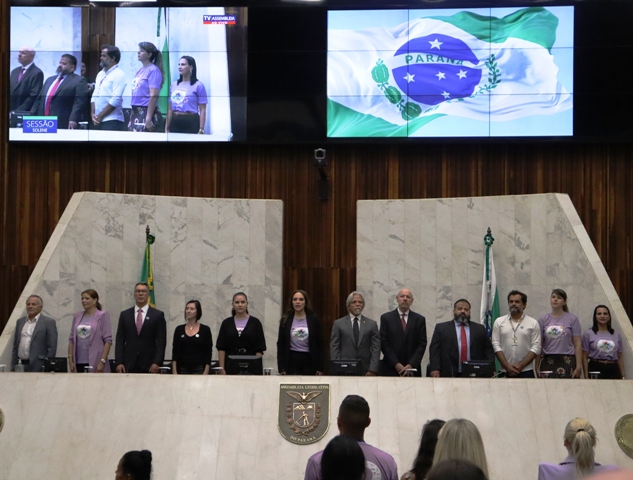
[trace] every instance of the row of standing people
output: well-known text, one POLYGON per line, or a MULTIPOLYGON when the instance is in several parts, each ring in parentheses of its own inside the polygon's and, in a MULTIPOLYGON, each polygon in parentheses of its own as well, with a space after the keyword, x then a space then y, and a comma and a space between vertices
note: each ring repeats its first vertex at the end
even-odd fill
POLYGON ((89 84, 83 76, 76 74, 77 58, 67 53, 61 56, 56 74, 44 80, 44 74, 34 63, 36 53, 32 48, 22 47, 18 53, 19 66, 10 73, 10 111, 25 114, 51 116, 57 116, 59 129, 77 129, 81 121, 89 121, 85 112, 90 111, 89 117, 94 129, 114 131, 141 131, 204 134, 208 101, 205 86, 197 77, 197 66, 194 58, 186 55, 180 58, 178 64, 179 78, 170 85, 168 108, 166 122, 158 106, 158 99, 165 77, 161 53, 152 42, 140 42, 137 57, 142 66, 136 73, 131 83, 131 114, 126 126, 122 107, 124 92, 128 82, 125 74, 119 65, 121 53, 117 46, 103 45, 100 51, 100 70, 94 84, 89 84))
MULTIPOLYGON (((460 376, 462 361, 493 360, 495 354, 501 365, 501 376, 533 378, 548 370, 551 378, 580 377, 583 369, 587 378, 590 372, 600 372, 600 378, 625 378, 621 336, 612 329, 609 308, 601 304, 595 308, 592 327, 581 337, 579 320, 567 311, 565 291, 556 288, 551 295, 552 312, 536 320, 526 315, 527 295, 515 290, 508 295, 509 314, 495 320, 491 341, 482 325, 470 320, 470 303, 463 298, 454 303, 453 320, 437 324, 431 341, 428 376, 460 376)), ((408 289, 402 289, 396 297, 398 308, 381 316, 380 331, 376 322, 363 315, 364 298, 361 292, 352 292, 347 299, 348 314, 334 322, 330 342, 331 360, 360 360, 365 375, 421 376, 421 361, 427 345, 425 317, 410 310, 414 296, 408 289)), ((140 282, 134 289, 135 306, 120 313, 116 340, 115 359, 117 373, 157 373, 163 364, 166 344, 166 322, 163 312, 149 306, 149 286, 140 282)), ((280 374, 320 375, 324 373, 324 343, 321 321, 311 308, 308 293, 296 289, 280 321, 277 344, 277 361, 280 374)), ((83 311, 74 315, 69 337, 68 358, 71 371, 81 371, 87 366, 98 372, 109 372, 108 356, 113 342, 109 313, 101 308, 97 291, 90 289, 82 292, 83 311)), ((207 374, 210 370, 213 342, 210 327, 201 323, 202 307, 199 301, 191 300, 185 307, 186 324, 176 327, 173 338, 172 365, 174 374, 207 374)), ((44 316, 36 329, 43 305, 40 297, 32 296, 27 299, 27 316, 18 320, 13 351, 12 368, 20 361, 30 370, 39 371, 45 360, 55 356, 57 333, 55 321, 44 316)), ((223 374, 227 355, 264 355, 266 344, 262 322, 248 313, 248 297, 242 292, 233 295, 231 316, 222 321, 216 344, 220 369, 223 374)))

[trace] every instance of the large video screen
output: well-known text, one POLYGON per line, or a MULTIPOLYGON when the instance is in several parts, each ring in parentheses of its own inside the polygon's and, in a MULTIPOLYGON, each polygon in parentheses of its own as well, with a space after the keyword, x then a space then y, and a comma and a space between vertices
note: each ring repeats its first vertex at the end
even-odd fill
POLYGON ((574 7, 515 7, 426 10, 344 10, 328 12, 327 105, 327 137, 332 138, 377 137, 484 137, 573 136, 574 7))
POLYGON ((10 46, 11 50, 9 103, 10 108, 9 139, 15 141, 221 142, 246 139, 247 10, 239 7, 216 7, 190 8, 93 6, 89 7, 38 7, 12 6, 11 12, 10 46))

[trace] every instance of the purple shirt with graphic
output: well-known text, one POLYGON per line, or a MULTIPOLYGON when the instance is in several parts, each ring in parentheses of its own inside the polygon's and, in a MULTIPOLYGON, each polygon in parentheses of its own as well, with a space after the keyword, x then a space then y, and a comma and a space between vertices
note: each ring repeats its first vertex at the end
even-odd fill
POLYGON ((198 105, 207 104, 207 97, 206 90, 203 84, 199 80, 193 85, 184 81, 179 84, 175 80, 170 87, 170 103, 173 111, 194 113, 198 113, 198 105))
MULTIPOLYGON (((358 441, 364 454, 366 465, 365 480, 398 480, 397 466, 395 461, 391 455, 377 448, 367 444, 363 441, 358 441)), ((320 451, 309 458, 306 468, 304 480, 321 480, 321 459, 324 451, 320 451)))
POLYGON ((77 340, 76 351, 76 364, 89 364, 89 356, 90 336, 92 329, 96 327, 94 324, 94 316, 88 316, 84 315, 81 320, 77 328, 76 336, 77 340))
POLYGON ((556 318, 549 313, 541 317, 538 321, 541 329, 542 351, 544 355, 575 355, 575 350, 573 340, 574 336, 581 337, 581 327, 577 317, 571 313, 565 312, 560 317, 556 318))
POLYGON ((242 332, 246 326, 248 322, 250 317, 249 317, 245 319, 240 319, 234 318, 235 326, 237 330, 238 334, 238 336, 241 336, 242 332))
POLYGON ((293 318, 293 322, 291 327, 290 340, 290 351, 309 353, 309 332, 307 322, 307 318, 299 319, 293 318))
POLYGON ((620 334, 614 331, 614 335, 608 332, 609 331, 594 333, 592 329, 588 329, 583 335, 582 340, 582 350, 588 353, 588 357, 593 360, 618 361, 618 353, 622 353, 623 349, 622 340, 620 334))
POLYGON ((139 69, 131 85, 132 94, 131 101, 131 106, 148 106, 150 99, 150 88, 157 89, 161 89, 162 74, 159 68, 153 64, 148 65, 150 66, 139 69))

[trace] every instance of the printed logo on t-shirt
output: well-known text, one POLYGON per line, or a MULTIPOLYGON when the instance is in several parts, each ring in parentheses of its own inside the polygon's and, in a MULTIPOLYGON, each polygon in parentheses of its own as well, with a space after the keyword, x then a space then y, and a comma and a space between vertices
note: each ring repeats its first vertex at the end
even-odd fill
POLYGON ((176 106, 180 106, 184 104, 185 103, 187 99, 186 94, 186 90, 178 89, 177 89, 172 92, 170 99, 171 98, 172 105, 176 106))
POLYGON ((132 92, 136 92, 137 90, 140 86, 140 80, 137 80, 137 78, 134 78, 132 82, 131 87, 132 92))
POLYGON ((605 339, 600 339, 597 343, 597 349, 602 352, 609 353, 613 352, 615 349, 615 342, 605 339))
POLYGON ((366 470, 370 470, 371 474, 370 476, 366 476, 365 480, 382 480, 382 475, 380 470, 378 466, 372 462, 371 462, 367 460, 366 463, 366 470))
POLYGON ((91 326, 89 325, 79 325, 77 328, 77 336, 82 339, 87 339, 90 335, 91 330, 91 326))
POLYGON ((553 338, 558 338, 564 335, 564 329, 562 326, 558 325, 551 325, 553 326, 548 326, 545 331, 545 333, 548 337, 553 338))
POLYGON ((301 327, 297 328, 292 328, 291 333, 292 337, 296 339, 298 341, 304 341, 308 336, 308 329, 304 327, 301 327))
POLYGON ((238 337, 239 335, 240 337, 244 329, 243 327, 236 327, 238 333, 238 337))

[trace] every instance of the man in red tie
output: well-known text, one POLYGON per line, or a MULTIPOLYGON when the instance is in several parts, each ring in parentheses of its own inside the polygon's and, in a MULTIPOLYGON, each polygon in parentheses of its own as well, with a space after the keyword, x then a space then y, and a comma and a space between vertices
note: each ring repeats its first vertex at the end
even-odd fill
POLYGON ((57 116, 59 129, 77 129, 79 121, 88 120, 83 118, 83 113, 88 104, 88 93, 86 79, 74 73, 77 66, 77 57, 65 53, 61 58, 57 70, 57 74, 46 79, 32 109, 32 113, 41 116, 57 116))
POLYGON ((19 112, 26 113, 31 111, 32 107, 40 92, 44 78, 43 72, 34 64, 34 58, 36 53, 31 47, 23 47, 19 50, 17 59, 20 66, 11 71, 10 78, 10 112, 19 112))
POLYGON ((166 322, 163 312, 149 306, 150 291, 147 283, 137 283, 134 290, 135 306, 121 312, 116 335, 115 352, 116 373, 158 373, 164 361, 166 342, 166 322))
POLYGON ((427 343, 426 324, 425 317, 410 310, 414 299, 411 290, 404 288, 398 292, 396 299, 399 308, 381 315, 380 326, 381 349, 384 357, 380 365, 379 373, 383 376, 421 376, 421 361, 425 351, 427 343))
POLYGON ((457 377, 462 375, 462 361, 494 361, 494 354, 490 340, 483 325, 471 321, 470 316, 471 306, 467 299, 460 299, 455 302, 453 311, 454 319, 447 322, 438 323, 435 328, 430 346, 429 370, 431 377, 457 377))

